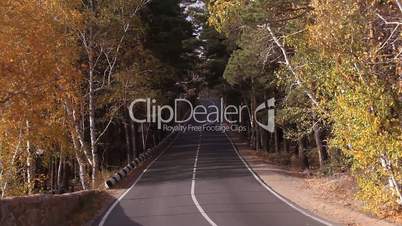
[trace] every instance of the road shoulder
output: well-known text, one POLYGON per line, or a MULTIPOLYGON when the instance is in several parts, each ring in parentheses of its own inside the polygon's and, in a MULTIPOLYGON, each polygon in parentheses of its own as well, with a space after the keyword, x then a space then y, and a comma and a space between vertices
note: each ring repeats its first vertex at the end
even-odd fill
POLYGON ((257 175, 269 186, 279 194, 303 208, 310 211, 318 216, 341 225, 353 225, 376 226, 389 226, 396 225, 383 220, 374 218, 350 207, 349 202, 343 203, 341 199, 336 201, 327 197, 322 196, 322 193, 317 192, 317 189, 312 189, 312 183, 311 179, 306 178, 296 171, 291 171, 268 163, 260 156, 256 155, 255 151, 250 149, 245 139, 240 135, 236 133, 231 133, 230 135, 234 143, 242 156, 257 175))

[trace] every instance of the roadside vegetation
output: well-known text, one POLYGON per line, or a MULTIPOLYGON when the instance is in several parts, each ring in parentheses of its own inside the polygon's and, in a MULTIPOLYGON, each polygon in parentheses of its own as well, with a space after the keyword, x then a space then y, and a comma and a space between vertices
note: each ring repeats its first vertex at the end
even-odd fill
POLYGON ((364 202, 366 208, 377 214, 400 213, 402 206, 401 184, 402 180, 402 85, 401 77, 402 69, 402 37, 401 32, 402 6, 400 0, 350 0, 342 1, 320 0, 293 1, 259 0, 254 1, 240 0, 209 0, 206 6, 207 11, 204 20, 205 29, 202 37, 207 40, 206 53, 208 60, 206 65, 207 75, 215 74, 218 67, 223 75, 224 82, 218 84, 229 103, 243 103, 248 105, 250 112, 254 112, 257 105, 272 97, 276 97, 276 132, 271 135, 257 126, 253 116, 248 124, 250 145, 258 151, 270 153, 283 163, 290 163, 295 157, 302 169, 315 169, 324 174, 351 172, 360 187, 357 197, 364 202))
POLYGON ((127 108, 135 98, 156 98, 160 104, 172 103, 177 96, 194 100, 200 91, 208 89, 218 91, 227 104, 244 104, 249 107, 242 121, 248 128, 247 136, 251 145, 256 151, 270 155, 277 163, 289 164, 295 161, 301 170, 314 170, 322 175, 338 173, 351 173, 359 186, 358 199, 362 200, 367 209, 378 215, 401 214, 402 206, 402 2, 398 0, 181 0, 73 0, 69 1, 57 0, 1 0, 0 6, 0 197, 42 193, 58 193, 99 188, 110 173, 131 161, 143 151, 153 147, 166 135, 150 123, 134 123, 129 117, 127 108), (272 97, 276 99, 276 130, 271 134, 256 125, 256 117, 261 121, 267 120, 266 113, 253 115, 257 106, 272 97))
MULTIPOLYGON (((0 2, 0 183, 1 197, 40 193, 59 193, 103 187, 105 177, 109 176, 111 171, 115 171, 135 158, 143 151, 155 145, 166 135, 147 123, 139 124, 129 119, 127 107, 136 98, 156 98, 161 103, 168 103, 181 93, 190 93, 187 86, 176 81, 186 82, 192 78, 190 73, 192 49, 182 44, 187 40, 193 38, 193 27, 185 18, 177 0, 154 1, 144 0, 120 0, 114 1, 98 0, 74 1, 50 0, 39 1, 25 0, 19 1, 7 0, 0 2)), ((136 111, 143 110, 139 107, 136 111)))

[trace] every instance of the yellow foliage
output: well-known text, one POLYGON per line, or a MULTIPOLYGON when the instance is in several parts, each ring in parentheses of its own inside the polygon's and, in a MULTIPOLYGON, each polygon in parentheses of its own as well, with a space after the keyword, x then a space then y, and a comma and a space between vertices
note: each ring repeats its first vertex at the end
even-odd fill
MULTIPOLYGON (((64 103, 68 100, 74 102, 78 101, 81 78, 80 73, 74 68, 78 56, 75 42, 67 28, 67 24, 78 26, 80 22, 80 17, 78 12, 62 1, 53 0, 37 1, 21 0, 23 1, 2 1, 0 5, 0 110, 1 115, 0 124, 0 160, 5 170, 11 170, 15 161, 19 158, 23 159, 27 153, 22 151, 25 147, 26 141, 30 141, 35 149, 45 150, 45 154, 51 155, 56 144, 68 148, 64 103)), ((7 173, 2 179, 3 183, 11 178, 7 173)))
POLYGON ((208 9, 210 13, 210 16, 208 20, 209 24, 213 27, 219 32, 227 34, 231 32, 231 28, 233 28, 236 20, 238 20, 240 8, 244 6, 245 0, 211 0, 208 4, 208 9))

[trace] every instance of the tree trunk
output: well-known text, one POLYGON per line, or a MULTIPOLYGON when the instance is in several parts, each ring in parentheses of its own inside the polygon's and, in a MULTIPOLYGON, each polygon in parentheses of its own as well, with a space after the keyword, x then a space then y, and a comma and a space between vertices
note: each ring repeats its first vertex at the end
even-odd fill
POLYGON ((273 133, 274 139, 274 149, 277 154, 279 151, 278 136, 278 132, 276 127, 275 125, 274 135, 273 133))
POLYGON ((53 164, 54 164, 53 161, 53 157, 51 157, 50 160, 49 169, 50 177, 49 181, 50 185, 50 191, 53 192, 53 183, 54 179, 53 164))
MULTIPOLYGON (((89 77, 88 81, 89 91, 88 99, 89 97, 89 119, 90 137, 90 141, 92 160, 91 181, 93 190, 95 187, 98 168, 98 156, 96 144, 97 140, 96 136, 95 107, 95 77, 94 73, 96 68, 95 52, 94 47, 95 49, 94 33, 92 24, 90 24, 88 30, 88 36, 85 45, 88 55, 89 77)), ((95 9, 96 5, 93 0, 88 1, 90 9, 93 13, 97 13, 95 9)))
POLYGON ((33 179, 34 175, 33 168, 33 159, 32 157, 30 144, 29 139, 26 144, 26 153, 27 151, 26 164, 27 181, 28 189, 28 194, 32 194, 33 188, 33 179))
POLYGON ((137 156, 138 158, 137 145, 137 132, 133 121, 131 119, 130 121, 130 125, 132 140, 132 146, 133 158, 134 160, 137 156))
POLYGON ((152 134, 153 143, 153 147, 155 147, 157 145, 157 141, 155 133, 152 134))
POLYGON ((300 166, 301 169, 303 170, 307 168, 308 168, 308 161, 305 155, 304 144, 303 145, 303 140, 302 138, 297 141, 298 147, 298 155, 300 166))
POLYGON ((142 150, 145 151, 146 147, 145 138, 144 123, 141 123, 141 129, 142 143, 142 150))
POLYGON ((274 152, 273 138, 273 134, 272 133, 268 133, 269 138, 268 139, 269 152, 274 152))
POLYGON ((264 152, 268 152, 268 135, 267 131, 263 130, 262 133, 262 147, 263 145, 264 152))
MULTIPOLYGON (((87 148, 86 142, 85 142, 83 134, 84 128, 85 130, 84 120, 79 120, 76 115, 76 110, 72 109, 67 102, 65 103, 67 114, 69 115, 72 122, 72 127, 70 130, 70 132, 74 147, 77 151, 82 151, 84 154, 89 164, 92 165, 92 157, 87 148)), ((84 119, 85 115, 83 111, 83 106, 81 110, 81 115, 82 119, 84 119)))
POLYGON ((63 154, 61 153, 60 152, 59 162, 57 172, 57 191, 59 194, 62 193, 62 178, 63 162, 64 162, 63 158, 63 154))
POLYGON ((256 103, 256 98, 254 92, 254 88, 252 88, 251 101, 251 119, 250 117, 251 123, 251 133, 250 144, 251 148, 256 148, 257 150, 257 142, 256 125, 255 113, 256 103))
POLYGON ((79 172, 80 182, 83 190, 87 190, 86 180, 85 178, 86 174, 86 170, 84 158, 82 157, 81 156, 79 152, 80 150, 77 140, 73 133, 71 135, 73 143, 75 154, 76 159, 79 167, 79 172))
POLYGON ((123 119, 123 125, 125 134, 126 150, 127 159, 128 165, 131 161, 131 155, 130 155, 131 153, 130 138, 129 130, 127 120, 125 119, 123 119))
POLYGON ((286 138, 285 137, 284 135, 283 137, 283 150, 285 153, 288 152, 288 142, 286 138))
POLYGON ((87 190, 86 179, 85 181, 86 171, 85 165, 83 159, 83 158, 80 157, 78 153, 76 153, 76 158, 79 168, 79 176, 81 185, 83 190, 87 190))
POLYGON ((397 199, 398 204, 402 206, 402 194, 399 182, 396 177, 396 173, 394 172, 394 168, 393 163, 388 157, 386 153, 382 154, 380 158, 381 164, 386 172, 389 174, 389 185, 394 191, 396 195, 397 197, 398 195, 398 201, 397 199))
MULTIPOLYGON (((242 97, 243 101, 246 106, 247 111, 249 119, 249 124, 247 125, 248 131, 246 135, 248 136, 249 144, 251 148, 252 146, 252 142, 253 124, 253 115, 251 111, 252 103, 251 97, 250 100, 250 106, 248 103, 247 99, 243 94, 242 97)), ((242 122, 245 123, 245 120, 242 119, 242 122)))
POLYGON ((256 151, 260 151, 261 147, 260 146, 260 138, 261 140, 260 136, 261 132, 260 134, 260 130, 259 126, 255 125, 255 132, 256 130, 255 137, 255 143, 256 151))
POLYGON ((319 126, 318 125, 314 125, 313 129, 314 131, 314 135, 316 146, 318 153, 319 162, 320 168, 323 168, 325 164, 326 156, 322 143, 321 138, 321 130, 319 126))
MULTIPOLYGON (((67 100, 65 104, 67 113, 71 117, 72 123, 70 130, 71 139, 73 144, 75 157, 77 161, 79 173, 80 183, 83 190, 88 190, 86 179, 87 172, 86 171, 86 160, 92 167, 92 157, 88 150, 82 133, 84 129, 84 120, 79 120, 76 115, 76 111, 69 104, 67 100), (82 152, 85 157, 85 159, 81 154, 82 152)), ((81 115, 82 119, 84 118, 83 107, 81 109, 81 115)))
POLYGON ((28 138, 26 142, 26 155, 27 153, 26 160, 26 171, 28 190, 28 194, 32 194, 34 186, 34 164, 34 160, 32 156, 31 149, 31 145, 29 140, 30 126, 29 122, 27 120, 26 125, 26 134, 28 138))
POLYGON ((91 177, 92 181, 92 188, 95 188, 97 174, 98 166, 98 155, 96 147, 96 135, 95 114, 95 110, 94 83, 93 60, 91 54, 90 55, 90 62, 89 83, 89 112, 90 134, 91 150, 92 158, 92 169, 91 173, 92 173, 91 177))
POLYGON ((77 150, 81 150, 84 154, 86 158, 86 159, 91 166, 93 165, 92 162, 92 157, 88 149, 88 147, 84 139, 84 137, 79 128, 80 127, 76 127, 77 139, 80 145, 80 147, 79 148, 77 144, 77 150))
POLYGON ((5 178, 6 182, 5 180, 2 190, 1 197, 2 198, 6 196, 7 187, 10 179, 11 179, 14 172, 14 165, 17 158, 18 152, 19 154, 21 144, 23 140, 22 138, 23 134, 23 128, 20 129, 20 130, 18 142, 15 148, 13 156, 10 163, 10 169, 6 172, 2 172, 6 174, 5 178))
POLYGON ((69 192, 71 191, 70 188, 71 170, 71 166, 68 160, 69 159, 64 158, 63 163, 63 168, 62 181, 62 185, 64 189, 63 191, 65 192, 69 192))

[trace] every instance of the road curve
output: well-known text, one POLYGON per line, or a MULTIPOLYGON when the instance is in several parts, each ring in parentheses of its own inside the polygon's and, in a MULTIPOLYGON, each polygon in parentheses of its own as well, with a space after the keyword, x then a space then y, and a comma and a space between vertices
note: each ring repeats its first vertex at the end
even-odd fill
POLYGON ((224 226, 265 226, 269 225, 276 226, 330 225, 330 224, 302 210, 270 191, 249 169, 240 157, 225 134, 221 132, 188 132, 180 134, 168 151, 159 157, 139 179, 103 217, 100 226, 209 226, 213 225, 224 226))

